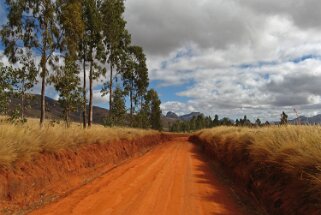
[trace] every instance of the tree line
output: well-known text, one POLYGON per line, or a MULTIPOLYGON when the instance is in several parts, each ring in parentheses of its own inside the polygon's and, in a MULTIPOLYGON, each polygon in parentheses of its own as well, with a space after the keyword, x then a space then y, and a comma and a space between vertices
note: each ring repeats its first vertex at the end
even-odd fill
POLYGON ((193 116, 192 119, 183 121, 179 120, 171 124, 169 124, 169 130, 172 132, 190 132, 200 130, 207 128, 211 128, 221 126, 230 126, 234 125, 233 121, 226 117, 219 119, 219 116, 217 115, 214 116, 214 119, 210 116, 205 117, 203 114, 201 114, 197 116, 193 116))
POLYGON ((7 22, 0 31, 1 39, 4 46, 4 53, 12 66, 0 65, 0 112, 7 115, 9 102, 13 95, 19 98, 20 104, 10 115, 18 117, 21 121, 25 121, 25 113, 30 97, 30 92, 38 83, 38 76, 41 87, 41 103, 40 125, 44 124, 46 109, 45 97, 47 84, 53 85, 59 95, 59 102, 63 110, 63 117, 67 125, 70 126, 70 113, 82 108, 83 128, 91 127, 93 122, 93 108, 94 86, 95 82, 102 80, 101 96, 108 96, 109 104, 109 113, 105 120, 107 126, 124 125, 145 128, 161 129, 160 120, 161 115, 160 102, 157 92, 152 89, 148 89, 149 85, 148 70, 146 64, 146 57, 142 48, 132 44, 130 34, 126 28, 126 21, 123 16, 125 9, 124 0, 6 0, 8 12, 7 22), (128 112, 126 108, 126 100, 130 105, 128 112))
MULTIPOLYGON (((179 120, 173 123, 169 123, 168 127, 170 132, 187 132, 187 133, 199 130, 221 126, 227 126, 250 127, 255 127, 270 126, 270 122, 266 121, 265 123, 262 123, 260 119, 258 118, 254 121, 256 122, 251 122, 246 115, 243 118, 237 119, 234 121, 226 117, 219 119, 219 115, 215 115, 213 120, 210 115, 206 117, 202 114, 195 116, 190 120, 179 120)), ((280 116, 280 125, 284 125, 288 124, 288 115, 283 112, 280 116)))

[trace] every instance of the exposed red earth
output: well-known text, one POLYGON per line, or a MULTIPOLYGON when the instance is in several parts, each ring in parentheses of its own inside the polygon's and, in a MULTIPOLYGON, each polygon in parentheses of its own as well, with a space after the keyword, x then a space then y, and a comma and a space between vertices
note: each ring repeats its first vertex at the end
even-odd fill
POLYGON ((129 160, 106 173, 89 183, 75 190, 69 194, 31 213, 35 215, 52 214, 66 215, 73 214, 77 215, 100 214, 135 214, 144 215, 159 214, 170 215, 207 214, 228 215, 249 214, 239 202, 231 190, 215 173, 202 154, 198 151, 196 146, 188 142, 187 137, 177 137, 173 140, 157 146, 151 151, 140 157, 129 160))
POLYGON ((130 141, 123 140, 112 142, 79 145, 75 148, 64 149, 54 152, 43 152, 28 161, 18 161, 9 167, 0 167, 0 214, 22 214, 32 209, 37 208, 69 194, 69 193, 90 182, 101 175, 105 174, 116 166, 129 159, 140 156, 147 152, 157 145, 167 141, 172 137, 164 134, 158 134, 156 135, 150 135, 130 141))

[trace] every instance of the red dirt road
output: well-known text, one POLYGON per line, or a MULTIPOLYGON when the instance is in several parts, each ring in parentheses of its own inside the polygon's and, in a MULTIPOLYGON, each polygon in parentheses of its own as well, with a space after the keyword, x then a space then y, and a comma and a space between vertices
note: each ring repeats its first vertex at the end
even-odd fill
POLYGON ((231 214, 236 215, 241 214, 245 214, 242 209, 233 196, 230 189, 220 181, 208 164, 203 158, 194 145, 188 142, 186 138, 178 138, 174 140, 157 147, 143 156, 129 161, 121 165, 90 183, 73 192, 69 195, 30 214, 55 214, 94 215, 121 214, 130 215, 134 214, 141 215, 188 215, 209 214, 226 215, 231 214))

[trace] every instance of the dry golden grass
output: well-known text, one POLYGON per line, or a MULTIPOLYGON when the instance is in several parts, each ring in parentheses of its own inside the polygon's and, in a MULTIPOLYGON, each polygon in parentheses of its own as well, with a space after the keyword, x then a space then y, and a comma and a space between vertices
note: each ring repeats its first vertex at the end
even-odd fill
POLYGON ((83 144, 91 144, 95 143, 104 144, 120 140, 133 140, 148 135, 158 134, 158 131, 123 128, 106 128, 102 126, 95 125, 90 129, 83 130, 79 124, 73 124, 71 128, 65 128, 64 125, 56 125, 53 127, 48 124, 44 126, 44 128, 40 129, 38 120, 31 119, 24 125, 13 125, 2 121, 0 124, 0 166, 8 166, 18 160, 29 160, 38 153, 45 151, 50 151, 48 152, 56 151, 61 149, 77 147, 83 144))
POLYGON ((259 198, 269 201, 269 211, 276 214, 312 214, 321 209, 321 127, 317 126, 273 126, 262 128, 249 128, 221 127, 213 129, 203 130, 194 134, 194 141, 201 143, 205 151, 226 167, 239 179, 244 182, 248 189, 258 194, 259 198))

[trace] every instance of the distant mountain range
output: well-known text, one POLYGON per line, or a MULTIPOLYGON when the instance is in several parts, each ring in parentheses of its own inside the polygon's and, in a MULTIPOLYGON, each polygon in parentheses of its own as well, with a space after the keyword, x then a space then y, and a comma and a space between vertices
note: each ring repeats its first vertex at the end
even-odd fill
POLYGON ((299 124, 297 123, 302 124, 321 124, 321 114, 311 117, 301 116, 292 120, 287 121, 291 124, 299 124))
POLYGON ((187 121, 192 119, 194 115, 196 117, 203 114, 199 112, 192 112, 192 113, 180 116, 175 113, 170 111, 169 113, 168 111, 166 115, 162 115, 162 120, 161 118, 163 128, 166 132, 167 131, 169 130, 169 126, 179 120, 182 121, 187 121))
POLYGON ((188 121, 192 119, 194 117, 196 117, 200 115, 205 115, 199 112, 192 112, 192 113, 180 116, 179 116, 176 114, 172 112, 169 112, 166 114, 166 118, 178 120, 188 121))
MULTIPOLYGON (((321 114, 311 117, 301 116, 292 120, 288 120, 288 123, 291 124, 320 124, 321 126, 321 114)), ((169 112, 166 114, 166 118, 171 120, 174 121, 179 120, 186 121, 191 120, 194 116, 196 117, 200 115, 204 115, 203 116, 205 115, 199 112, 192 112, 192 113, 180 116, 173 112, 169 112)), ((275 122, 275 124, 278 124, 280 122, 275 122)))

